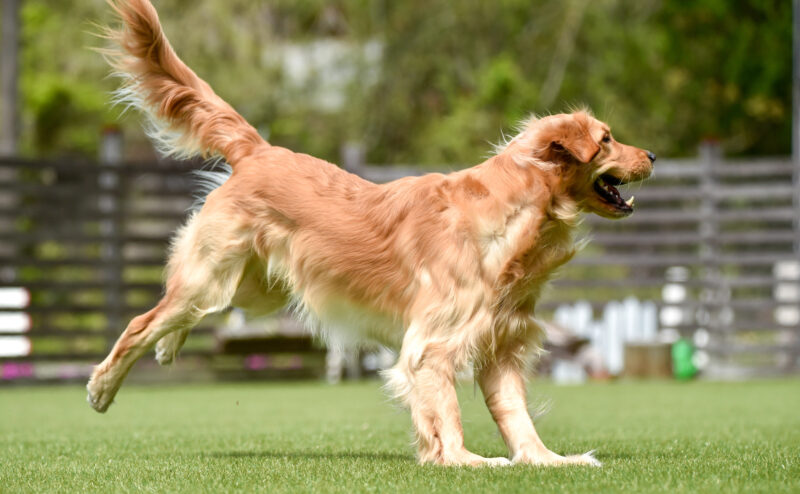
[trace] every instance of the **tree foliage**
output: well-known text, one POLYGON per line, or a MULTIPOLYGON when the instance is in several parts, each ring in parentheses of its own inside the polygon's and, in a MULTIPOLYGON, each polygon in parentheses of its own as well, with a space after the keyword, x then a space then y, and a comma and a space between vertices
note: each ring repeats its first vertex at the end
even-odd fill
MULTIPOLYGON (((362 141, 371 162, 475 163, 519 120, 532 113, 554 113, 585 105, 611 124, 617 137, 669 156, 693 155, 699 142, 711 138, 719 140, 730 154, 787 154, 790 149, 791 113, 791 3, 784 0, 639 0, 512 0, 451 2, 444 0, 344 0, 334 1, 163 0, 155 2, 169 36, 181 57, 275 143, 337 161, 342 142, 362 141), (343 40, 357 45, 378 39, 384 48, 376 82, 365 75, 370 68, 356 63, 357 75, 345 88, 345 105, 333 110, 314 105, 315 78, 300 87, 291 84, 274 55, 280 47, 321 38, 343 40)), ((100 56, 86 48, 103 44, 91 35, 92 22, 108 23, 108 9, 102 1, 26 0, 23 5, 22 98, 24 113, 24 149, 31 155, 95 152, 102 127, 117 120, 119 110, 108 109, 109 93, 114 87, 100 56)), ((132 155, 142 155, 147 149, 136 118, 122 119, 132 155)))

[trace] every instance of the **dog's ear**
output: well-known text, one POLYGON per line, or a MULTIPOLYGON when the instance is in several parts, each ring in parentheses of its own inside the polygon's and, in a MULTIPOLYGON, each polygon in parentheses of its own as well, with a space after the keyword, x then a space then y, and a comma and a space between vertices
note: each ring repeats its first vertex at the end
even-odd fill
POLYGON ((600 150, 599 144, 594 141, 587 125, 583 125, 571 115, 557 116, 558 119, 539 135, 539 150, 543 159, 550 161, 558 161, 573 160, 583 163, 590 163, 600 150))
POLYGON ((600 146, 592 138, 590 133, 573 124, 567 124, 562 134, 551 140, 550 145, 551 149, 557 153, 567 152, 576 160, 582 163, 590 163, 600 150, 600 146))

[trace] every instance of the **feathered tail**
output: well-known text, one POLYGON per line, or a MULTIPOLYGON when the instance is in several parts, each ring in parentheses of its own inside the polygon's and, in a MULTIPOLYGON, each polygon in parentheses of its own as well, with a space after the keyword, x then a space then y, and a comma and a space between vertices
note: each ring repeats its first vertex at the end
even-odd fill
POLYGON ((228 104, 215 94, 212 89, 178 58, 162 30, 156 10, 148 0, 107 0, 122 22, 122 27, 117 30, 109 29, 105 33, 116 45, 116 49, 102 51, 124 82, 116 94, 115 102, 142 110, 152 120, 147 132, 164 155, 185 158, 200 155, 207 158, 221 157, 234 166, 258 147, 268 145, 251 125, 228 104))

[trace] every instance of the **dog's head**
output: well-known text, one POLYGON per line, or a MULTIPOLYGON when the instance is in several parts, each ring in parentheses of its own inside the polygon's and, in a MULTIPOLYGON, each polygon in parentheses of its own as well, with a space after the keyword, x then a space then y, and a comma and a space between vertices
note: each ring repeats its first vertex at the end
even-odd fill
POLYGON ((624 218, 633 212, 633 200, 623 200, 615 186, 643 180, 651 174, 655 155, 649 151, 623 144, 615 140, 608 125, 594 118, 583 110, 574 113, 554 115, 531 120, 522 134, 515 138, 518 150, 517 157, 530 164, 549 171, 560 177, 560 188, 585 210, 609 218, 624 218))

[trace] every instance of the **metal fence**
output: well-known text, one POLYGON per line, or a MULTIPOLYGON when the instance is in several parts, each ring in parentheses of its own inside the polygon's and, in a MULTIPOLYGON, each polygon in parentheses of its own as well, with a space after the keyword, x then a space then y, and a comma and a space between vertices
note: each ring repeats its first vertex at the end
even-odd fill
MULTIPOLYGON (((713 376, 740 376, 797 372, 800 353, 800 270, 797 187, 792 178, 796 171, 790 159, 724 160, 709 146, 694 160, 657 161, 655 177, 635 190, 637 213, 623 221, 611 221, 588 215, 582 227, 592 241, 565 269, 539 307, 545 318, 560 304, 584 299, 599 311, 609 302, 632 296, 655 303, 660 313, 659 328, 697 339, 711 360, 705 372, 713 376)), ((0 350, 0 382, 84 378, 92 363, 100 360, 131 317, 150 308, 161 293, 161 272, 171 232, 183 219, 191 203, 195 163, 132 163, 110 167, 88 162, 0 160, 0 350)), ((199 357, 195 369, 203 369, 202 359, 213 353, 213 317, 189 337, 184 360, 199 357)), ((350 168, 367 178, 379 182, 422 172, 416 167, 374 167, 351 163, 350 168)))

